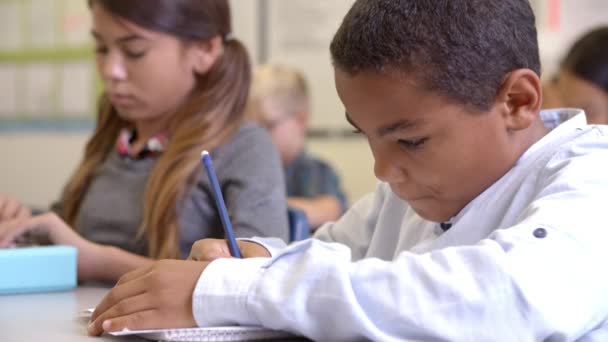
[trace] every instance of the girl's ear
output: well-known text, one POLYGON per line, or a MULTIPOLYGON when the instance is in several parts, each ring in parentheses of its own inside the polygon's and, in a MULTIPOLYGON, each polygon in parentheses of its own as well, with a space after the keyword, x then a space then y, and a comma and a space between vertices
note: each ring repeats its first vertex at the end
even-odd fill
POLYGON ((211 68, 219 57, 223 54, 223 46, 221 36, 217 36, 208 40, 194 43, 191 47, 193 55, 193 71, 197 74, 201 75, 207 73, 211 68))

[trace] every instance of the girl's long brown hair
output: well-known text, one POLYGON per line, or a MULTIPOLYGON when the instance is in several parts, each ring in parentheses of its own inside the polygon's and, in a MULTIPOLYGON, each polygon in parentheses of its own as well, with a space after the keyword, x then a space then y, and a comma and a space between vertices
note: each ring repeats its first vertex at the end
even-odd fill
MULTIPOLYGON (((178 228, 179 224, 177 212, 180 202, 196 180, 200 165, 200 152, 205 149, 212 150, 237 130, 241 123, 251 81, 251 68, 248 55, 244 46, 232 37, 230 10, 227 0, 90 0, 88 5, 99 4, 112 13, 145 28, 171 34, 185 42, 208 40, 219 35, 224 41, 224 51, 207 74, 197 76, 196 86, 189 99, 173 116, 169 125, 170 142, 152 170, 145 190, 143 205, 143 218, 138 237, 146 236, 148 244, 148 256, 155 258, 176 258, 180 256, 178 228)), ((96 129, 86 146, 84 158, 65 188, 63 196, 63 217, 73 227, 81 203, 95 172, 112 150, 120 130, 131 125, 119 117, 106 96, 101 96, 96 129)))

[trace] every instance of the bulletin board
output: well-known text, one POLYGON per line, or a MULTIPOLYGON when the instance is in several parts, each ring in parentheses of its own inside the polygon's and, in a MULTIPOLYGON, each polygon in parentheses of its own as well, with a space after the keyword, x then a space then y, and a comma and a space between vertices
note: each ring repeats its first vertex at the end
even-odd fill
POLYGON ((93 49, 90 37, 90 13, 85 0, 0 0, 0 125, 4 127, 11 123, 66 121, 74 122, 83 121, 88 122, 92 121, 99 86, 96 79, 93 49))
POLYGON ((263 27, 265 43, 262 48, 266 50, 264 54, 267 62, 276 63, 284 63, 296 67, 302 71, 308 79, 311 96, 312 108, 310 125, 311 131, 315 131, 330 135, 334 133, 340 135, 346 131, 350 133, 352 130, 344 118, 344 108, 338 97, 335 89, 333 71, 329 49, 330 43, 342 20, 355 0, 266 0, 266 22, 263 27))

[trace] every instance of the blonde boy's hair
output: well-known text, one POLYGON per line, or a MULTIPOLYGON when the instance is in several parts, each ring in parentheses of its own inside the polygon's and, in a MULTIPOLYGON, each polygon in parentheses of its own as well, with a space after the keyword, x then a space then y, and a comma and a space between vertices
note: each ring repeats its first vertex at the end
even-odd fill
POLYGON ((248 114, 253 120, 267 120, 276 119, 281 117, 294 115, 303 112, 308 113, 310 105, 309 92, 307 82, 305 78, 301 72, 295 68, 282 65, 261 65, 255 69, 250 97, 250 102, 248 114))

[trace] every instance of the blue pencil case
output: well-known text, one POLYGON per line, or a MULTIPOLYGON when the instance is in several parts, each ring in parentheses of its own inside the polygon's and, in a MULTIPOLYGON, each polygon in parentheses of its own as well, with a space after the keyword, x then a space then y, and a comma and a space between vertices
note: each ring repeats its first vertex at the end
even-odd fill
POLYGON ((38 246, 34 247, 21 247, 6 249, 0 249, 0 295, 69 290, 75 288, 77 283, 77 248, 69 246, 38 246))

